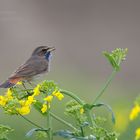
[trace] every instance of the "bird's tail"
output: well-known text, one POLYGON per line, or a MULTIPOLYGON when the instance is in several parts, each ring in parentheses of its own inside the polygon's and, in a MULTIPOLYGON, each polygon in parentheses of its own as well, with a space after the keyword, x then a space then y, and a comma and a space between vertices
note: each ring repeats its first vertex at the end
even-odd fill
POLYGON ((5 83, 0 84, 0 88, 9 88, 15 85, 15 83, 12 83, 8 80, 4 82, 5 83))

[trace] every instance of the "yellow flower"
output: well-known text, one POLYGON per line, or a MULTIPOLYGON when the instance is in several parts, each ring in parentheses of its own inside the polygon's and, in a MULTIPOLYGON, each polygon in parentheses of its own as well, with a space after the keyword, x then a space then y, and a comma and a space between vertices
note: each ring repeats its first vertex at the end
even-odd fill
POLYGON ((22 81, 20 81, 15 84, 17 85, 22 85, 23 84, 22 81))
POLYGON ((125 117, 129 114, 128 113, 126 109, 122 107, 121 109, 119 108, 117 108, 115 112, 116 122, 114 126, 114 129, 119 132, 124 133, 122 132, 126 131, 126 129, 128 126, 129 122, 129 118, 125 117))
POLYGON ((51 95, 48 96, 43 99, 48 102, 51 102, 53 98, 53 96, 51 95))
POLYGON ((43 104, 42 109, 41 107, 41 112, 44 113, 46 112, 48 108, 46 104, 43 104))
POLYGON ((140 138, 140 128, 137 128, 135 134, 136 134, 135 139, 135 140, 139 140, 140 138))
POLYGON ((34 92, 33 96, 38 96, 40 93, 40 87, 42 87, 38 84, 34 89, 33 92, 34 92))
POLYGON ((20 108, 17 108, 17 111, 22 115, 26 115, 30 113, 30 107, 28 106, 24 106, 20 108))
POLYGON ((131 111, 129 118, 130 120, 134 120, 138 115, 140 112, 140 107, 137 103, 131 111))
POLYGON ((9 100, 13 99, 12 92, 12 91, 9 87, 6 94, 7 101, 8 100, 9 100))
POLYGON ((36 102, 36 101, 33 96, 28 96, 28 98, 26 102, 25 101, 25 105, 30 105, 35 102, 36 102))
POLYGON ((82 107, 80 110, 80 114, 83 114, 84 113, 84 109, 82 107))
POLYGON ((20 100, 19 102, 21 106, 30 106, 31 104, 36 102, 36 101, 33 96, 28 96, 27 100, 20 100))
POLYGON ((12 95, 12 90, 9 88, 8 87, 7 94, 5 95, 10 96, 12 95))
POLYGON ((4 96, 0 96, 0 104, 1 106, 5 106, 7 102, 7 100, 4 96))
POLYGON ((62 100, 64 97, 64 95, 59 91, 56 92, 55 90, 52 94, 58 98, 58 100, 62 100))

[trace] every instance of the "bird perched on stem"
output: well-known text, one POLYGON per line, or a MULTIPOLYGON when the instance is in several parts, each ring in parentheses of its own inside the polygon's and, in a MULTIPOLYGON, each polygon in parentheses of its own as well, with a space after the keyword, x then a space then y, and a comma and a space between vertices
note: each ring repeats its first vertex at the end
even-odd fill
POLYGON ((17 83, 21 81, 25 81, 30 82, 33 78, 34 76, 48 72, 49 68, 49 64, 51 55, 51 52, 55 50, 55 48, 53 47, 44 46, 40 46, 36 48, 33 52, 30 58, 14 72, 4 83, 0 85, 0 88, 8 88, 12 87, 17 84, 17 83))

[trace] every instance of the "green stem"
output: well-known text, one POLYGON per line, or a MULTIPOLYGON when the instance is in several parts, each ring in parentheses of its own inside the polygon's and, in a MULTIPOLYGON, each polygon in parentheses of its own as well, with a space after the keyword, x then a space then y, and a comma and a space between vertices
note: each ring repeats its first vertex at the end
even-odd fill
POLYGON ((63 90, 61 89, 60 91, 61 93, 66 95, 72 98, 77 101, 80 105, 84 105, 85 104, 83 100, 82 100, 77 96, 73 93, 69 91, 63 90))
POLYGON ((88 120, 92 128, 94 128, 96 125, 93 119, 93 117, 91 113, 91 110, 86 110, 86 112, 85 112, 88 120))
POLYGON ((84 131, 82 126, 80 128, 81 130, 81 134, 83 138, 84 136, 84 131))
MULTIPOLYGON (((50 113, 50 107, 47 112, 47 123, 49 132, 48 130, 48 136, 49 140, 53 140, 53 136, 52 133, 53 135, 52 130, 51 118, 50 113)), ((48 108, 50 106, 48 102, 47 104, 48 108)))
POLYGON ((37 127, 38 128, 44 129, 44 128, 38 125, 27 118, 20 114, 17 115, 19 115, 28 122, 33 125, 37 127))
POLYGON ((55 119, 63 124, 64 124, 69 127, 75 130, 76 131, 80 131, 71 124, 62 119, 54 114, 55 113, 50 112, 50 115, 55 119))
MULTIPOLYGON (((108 79, 104 86, 103 87, 99 92, 97 95, 97 96, 94 101, 93 103, 94 105, 97 101, 103 94, 105 90, 108 86, 112 80, 115 74, 116 74, 116 70, 114 70, 111 75, 108 79)), ((94 123, 93 117, 91 113, 91 110, 86 110, 86 112, 85 112, 88 120, 92 128, 97 125, 95 123, 95 121, 94 123)))
POLYGON ((97 95, 97 96, 93 102, 94 105, 103 94, 105 90, 109 85, 114 77, 117 71, 115 70, 114 70, 108 79, 103 87, 99 92, 97 95))

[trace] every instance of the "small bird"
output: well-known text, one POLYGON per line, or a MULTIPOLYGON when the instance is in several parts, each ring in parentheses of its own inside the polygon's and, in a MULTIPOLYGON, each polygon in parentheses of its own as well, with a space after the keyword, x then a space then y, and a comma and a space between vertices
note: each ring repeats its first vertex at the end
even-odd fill
POLYGON ((53 47, 44 46, 40 46, 36 48, 33 52, 30 58, 14 72, 4 83, 0 85, 0 88, 8 88, 12 87, 17 84, 17 83, 21 81, 25 81, 30 82, 33 78, 34 77, 37 75, 45 73, 49 71, 49 65, 51 56, 51 52, 55 50, 55 48, 53 47))

